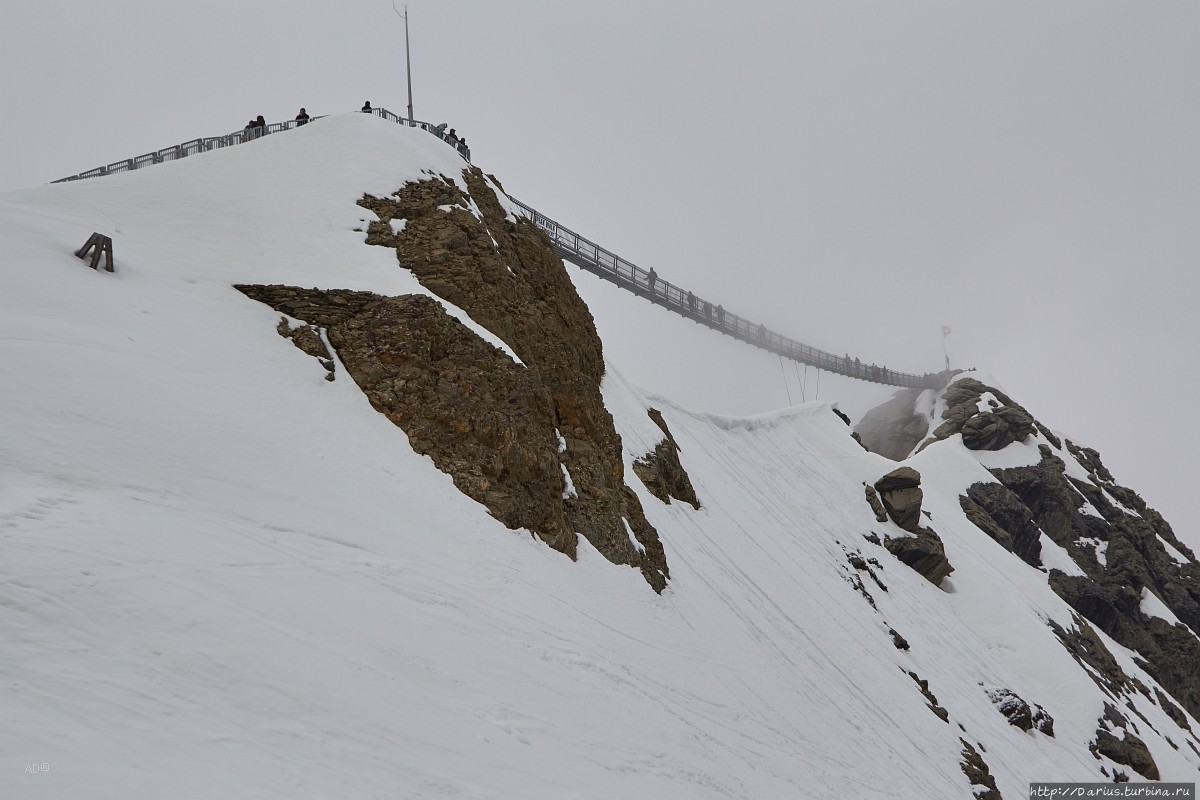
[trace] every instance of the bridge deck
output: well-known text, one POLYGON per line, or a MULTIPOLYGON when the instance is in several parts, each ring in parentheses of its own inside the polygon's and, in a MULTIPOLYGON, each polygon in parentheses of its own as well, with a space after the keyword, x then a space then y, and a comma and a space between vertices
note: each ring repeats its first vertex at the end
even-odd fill
MULTIPOLYGON (((931 373, 921 375, 899 372, 815 348, 786 337, 725 310, 720 304, 715 304, 660 278, 652 271, 642 269, 549 218, 532 208, 513 199, 529 219, 548 235, 556 251, 563 259, 650 301, 705 326, 791 360, 831 372, 870 382, 912 388, 938 388, 944 384, 944 376, 931 373)), ((61 179, 55 183, 92 178, 142 168, 241 143, 255 137, 247 129, 222 136, 197 139, 158 151, 93 169, 61 179)), ((428 123, 410 120, 380 108, 371 112, 394 123, 420 128, 443 139, 470 164, 470 152, 462 141, 450 139, 435 126, 428 123)), ((297 126, 296 120, 270 124, 262 135, 288 130, 297 126)))

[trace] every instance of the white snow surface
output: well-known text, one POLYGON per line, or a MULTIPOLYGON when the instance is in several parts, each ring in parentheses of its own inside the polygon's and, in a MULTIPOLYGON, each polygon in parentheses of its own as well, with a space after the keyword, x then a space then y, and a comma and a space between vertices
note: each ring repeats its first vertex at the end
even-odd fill
MULTIPOLYGON (((610 363, 602 391, 624 442, 626 477, 665 544, 672 579, 661 597, 632 569, 611 564, 580 538, 577 563, 491 518, 366 401, 344 370, 329 384, 320 365, 274 333, 279 314, 231 289, 231 283, 280 283, 396 294, 423 291, 388 249, 365 245, 357 199, 439 173, 461 182, 459 156, 434 137, 359 114, 324 119, 292 132, 129 174, 0 195, 0 351, 5 369, 0 425, 0 798, 233 798, 965 798, 969 785, 958 765, 962 738, 977 744, 1007 797, 1024 796, 1027 781, 1103 781, 1088 748, 1106 697, 1057 642, 1046 620, 1071 628, 1071 613, 1034 570, 964 520, 957 493, 990 474, 955 439, 933 445, 909 461, 922 473, 926 508, 956 570, 938 589, 863 536, 901 532, 874 520, 862 488, 896 465, 861 449, 827 404, 810 404, 748 419, 711 416, 639 392, 610 363), (662 409, 704 508, 658 502, 629 469, 663 437, 645 409, 662 409), (1055 716, 1056 739, 1010 727, 981 687, 1006 687, 1055 716), (71 254, 93 230, 114 236, 117 273, 93 273, 71 254), (931 714, 908 671, 927 679, 951 723, 931 714), (886 591, 846 562, 852 552, 874 560, 886 591), (908 638, 910 651, 894 649, 889 626, 908 638), (850 585, 857 576, 875 600, 877 611, 850 585)), ((1142 729, 1164 779, 1195 781, 1197 757, 1142 729)), ((1137 695, 1138 711, 1178 743, 1188 739, 1157 706, 1137 695)), ((1109 645, 1129 674, 1155 686, 1120 646, 1109 645)))

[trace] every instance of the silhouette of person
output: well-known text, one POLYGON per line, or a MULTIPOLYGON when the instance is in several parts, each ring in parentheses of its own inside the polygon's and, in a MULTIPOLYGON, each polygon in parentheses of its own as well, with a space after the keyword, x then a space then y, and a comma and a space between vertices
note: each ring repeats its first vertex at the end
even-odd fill
POLYGON ((373 113, 374 109, 373 109, 369 100, 364 103, 364 104, 361 110, 362 113, 373 113))
POLYGON ((716 312, 719 324, 723 327, 724 325, 724 312, 723 305, 719 304, 716 308, 716 312))
POLYGON ((307 114, 306 109, 302 107, 295 119, 296 127, 306 124, 310 119, 310 115, 307 114))
POLYGON ((689 307, 693 312, 695 309, 695 298, 693 293, 690 290, 687 294, 687 302, 689 307))
POLYGON ((652 266, 649 271, 647 279, 650 290, 654 293, 657 277, 656 272, 652 266))

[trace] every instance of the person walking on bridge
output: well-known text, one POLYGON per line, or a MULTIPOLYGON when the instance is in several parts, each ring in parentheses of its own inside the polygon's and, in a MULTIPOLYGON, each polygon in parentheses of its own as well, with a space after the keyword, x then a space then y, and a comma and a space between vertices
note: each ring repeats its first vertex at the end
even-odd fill
POLYGON ((647 279, 648 285, 651 293, 655 293, 655 286, 657 278, 656 272, 653 267, 651 267, 648 274, 647 279))
POLYGON ((362 113, 373 113, 374 111, 369 100, 364 103, 364 104, 361 110, 362 113))
POLYGON ((724 327, 724 312, 723 305, 719 304, 716 308, 716 312, 718 323, 721 327, 724 327))
POLYGON ((310 115, 307 114, 306 109, 302 107, 295 118, 295 123, 297 127, 308 123, 310 119, 310 115))

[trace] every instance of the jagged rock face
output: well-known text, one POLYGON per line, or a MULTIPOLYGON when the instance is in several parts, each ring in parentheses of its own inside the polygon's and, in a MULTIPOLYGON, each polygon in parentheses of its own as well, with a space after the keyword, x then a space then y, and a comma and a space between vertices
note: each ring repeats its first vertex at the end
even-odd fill
POLYGON ((1003 800, 1002 795, 999 791, 994 777, 991 775, 989 767, 975 747, 964 739, 959 738, 963 748, 961 755, 962 759, 960 764, 972 787, 974 797, 978 800, 1003 800))
POLYGON ((1107 730, 1099 727, 1096 732, 1096 739, 1092 747, 1094 752, 1108 758, 1117 763, 1128 766, 1148 780, 1160 780, 1159 770, 1149 750, 1143 741, 1129 730, 1122 730, 1123 738, 1118 738, 1107 730))
POLYGON ((917 399, 923 390, 917 389, 903 389, 895 394, 892 399, 868 412, 858 423, 854 429, 862 444, 870 451, 896 461, 905 459, 925 437, 929 429, 929 419, 913 411, 917 399))
POLYGON ((463 492, 487 506, 495 517, 513 528, 528 528, 556 549, 574 557, 577 532, 612 562, 637 567, 656 591, 662 591, 669 576, 664 550, 635 493, 625 484, 621 442, 600 393, 604 357, 592 318, 545 235, 528 221, 509 218, 482 174, 474 168, 463 171, 470 197, 440 176, 405 186, 389 198, 364 197, 359 203, 380 217, 368 227, 368 243, 396 248, 400 268, 410 269, 427 289, 454 304, 509 345, 524 364, 518 364, 448 315, 437 302, 423 296, 381 297, 367 293, 307 290, 290 287, 238 287, 286 314, 325 328, 330 343, 374 407, 406 431, 415 450, 429 455, 463 492), (389 223, 405 220, 398 234, 389 223))
POLYGON ((680 449, 669 429, 659 409, 649 409, 647 413, 663 432, 666 437, 657 444, 653 451, 642 456, 633 462, 633 470, 652 494, 664 503, 669 504, 672 498, 691 504, 698 511, 701 505, 688 475, 679 458, 680 449))
POLYGON ((970 486, 966 495, 960 497, 960 504, 970 520, 1003 546, 1034 567, 1042 567, 1040 531, 1033 521, 1029 510, 1017 495, 1000 483, 979 483, 970 486))
POLYGON ((967 446, 969 429, 987 430, 985 424, 971 422, 990 415, 1003 422, 1016 441, 1039 431, 1050 443, 1039 445, 1040 462, 1029 466, 990 470, 1000 484, 981 483, 971 486, 959 501, 971 522, 1032 566, 1040 566, 1040 537, 1041 533, 1066 550, 1087 577, 1051 571, 1049 585, 1076 611, 1122 645, 1138 652, 1144 660, 1144 668, 1194 716, 1200 713, 1200 638, 1200 566, 1191 550, 1178 541, 1169 525, 1133 491, 1116 483, 1095 450, 1061 441, 1002 393, 975 380, 962 379, 946 390, 946 420, 933 434, 941 439, 960 431, 967 446), (1152 592, 1181 620, 1181 627, 1145 614, 1141 609, 1143 591, 1152 592), (1071 458, 1089 474, 1086 481, 1070 474, 1063 458, 1071 458), (978 412, 978 403, 990 392, 992 412, 978 412), (1167 542, 1187 563, 1182 563, 1166 551, 1167 542))

